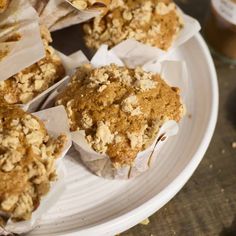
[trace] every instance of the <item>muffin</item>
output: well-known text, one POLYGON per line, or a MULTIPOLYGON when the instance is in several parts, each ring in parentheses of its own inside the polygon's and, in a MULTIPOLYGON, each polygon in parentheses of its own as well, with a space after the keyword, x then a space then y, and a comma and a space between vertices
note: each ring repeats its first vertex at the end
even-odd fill
POLYGON ((106 15, 97 17, 89 22, 84 24, 85 40, 87 47, 93 49, 97 49, 103 44, 107 44, 110 48, 127 39, 134 39, 142 43, 165 50, 168 50, 172 45, 175 39, 183 26, 183 21, 176 7, 175 3, 171 0, 149 0, 145 1, 137 0, 113 0, 106 15))
POLYGON ((3 94, 3 97, 8 104, 25 104, 29 102, 38 95, 63 78, 65 74, 65 70, 62 63, 60 57, 56 54, 54 50, 49 44, 52 40, 49 32, 46 27, 41 26, 41 31, 42 39, 44 44, 46 55, 43 59, 25 69, 13 76, 4 81, 0 81, 0 94, 3 94))
POLYGON ((7 9, 10 2, 10 0, 0 0, 0 13, 2 13, 7 9))
POLYGON ((14 222, 18 221, 29 220, 33 212, 39 207, 41 199, 44 196, 50 191, 50 185, 57 177, 55 166, 55 162, 61 153, 67 140, 66 135, 61 135, 56 138, 49 135, 42 121, 30 114, 13 105, 0 105, 0 180, 0 212, 3 213, 14 222))
MULTIPOLYGON (((98 68, 94 68, 89 64, 80 67, 66 89, 59 94, 56 100, 56 105, 63 105, 66 109, 69 120, 71 131, 75 133, 81 131, 85 131, 85 136, 87 143, 96 153, 107 157, 110 163, 112 168, 118 171, 120 168, 133 166, 136 158, 139 153, 149 148, 154 142, 161 127, 169 120, 179 122, 184 114, 184 107, 181 101, 179 89, 167 85, 160 75, 144 71, 142 68, 130 69, 124 66, 120 67, 114 64, 98 68)), ((82 160, 84 156, 81 154, 82 160)))

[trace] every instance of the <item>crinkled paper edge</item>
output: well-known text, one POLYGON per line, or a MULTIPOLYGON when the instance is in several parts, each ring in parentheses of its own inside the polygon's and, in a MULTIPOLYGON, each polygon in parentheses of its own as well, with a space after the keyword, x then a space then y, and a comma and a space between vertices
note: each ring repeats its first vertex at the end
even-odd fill
POLYGON ((2 50, 7 52, 6 56, 0 59, 0 80, 4 80, 12 76, 27 67, 40 60, 45 56, 45 52, 43 44, 40 33, 39 23, 39 19, 37 14, 33 7, 29 4, 27 0, 21 0, 17 1, 11 1, 11 2, 8 8, 4 13, 0 14, 0 28, 3 27, 1 31, 0 42, 0 51, 2 50), (15 33, 19 34, 21 38, 19 40, 11 42, 5 42, 5 40, 15 34, 15 33))
POLYGON ((111 49, 122 61, 124 61, 126 65, 132 67, 141 66, 148 63, 156 61, 160 61, 167 60, 169 55, 177 48, 186 42, 194 36, 200 31, 201 27, 198 21, 191 17, 185 14, 181 13, 183 16, 184 22, 184 26, 181 30, 177 37, 174 41, 172 47, 168 51, 164 51, 158 48, 143 44, 133 39, 128 39, 120 43, 111 49))
MULTIPOLYGON (((51 31, 55 31, 66 27, 84 22, 99 15, 103 10, 103 9, 95 7, 90 8, 82 11, 79 10, 68 1, 64 0, 51 0, 42 2, 38 0, 39 1, 31 0, 32 5, 35 7, 39 14, 41 23, 47 26, 50 30, 51 31)), ((105 7, 104 10, 106 9, 105 7)))

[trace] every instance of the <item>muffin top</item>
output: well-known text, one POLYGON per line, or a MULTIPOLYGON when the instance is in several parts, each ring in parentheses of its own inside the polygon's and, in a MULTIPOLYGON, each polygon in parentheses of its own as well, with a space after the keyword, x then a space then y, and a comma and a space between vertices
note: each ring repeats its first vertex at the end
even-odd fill
POLYGON ((17 221, 30 219, 32 212, 37 208, 40 203, 40 198, 48 192, 50 188, 50 182, 54 180, 56 176, 55 165, 55 161, 60 154, 66 141, 66 136, 62 135, 57 138, 53 138, 48 134, 43 122, 34 116, 25 112, 16 106, 2 105, 0 107, 0 191, 0 211, 4 212, 10 215, 13 220, 17 221))
POLYGON ((69 0, 73 6, 80 10, 84 10, 88 9, 92 7, 101 8, 105 8, 109 5, 110 1, 111 0, 69 0))
POLYGON ((172 0, 148 0, 144 1, 140 0, 113 0, 110 6, 108 13, 104 16, 100 16, 84 24, 85 40, 87 47, 97 49, 103 44, 107 44, 110 48, 127 39, 134 39, 142 43, 159 48, 163 50, 167 50, 171 47, 173 42, 183 25, 182 19, 172 0))
POLYGON ((46 55, 44 58, 8 79, 4 81, 0 81, 0 90, 3 97, 8 104, 24 104, 30 101, 39 94, 41 93, 60 80, 65 74, 65 70, 60 59, 53 49, 49 44, 52 40, 49 32, 45 26, 41 26, 41 34, 45 49, 46 55))
POLYGON ((3 13, 7 8, 10 2, 10 0, 0 0, 0 13, 3 13))
POLYGON ((81 130, 85 130, 86 136, 88 142, 94 150, 102 154, 106 153, 110 158, 114 165, 131 165, 138 153, 151 145, 156 137, 157 133, 165 121, 172 120, 178 121, 182 118, 184 110, 182 105, 178 88, 174 88, 169 86, 161 79, 159 75, 146 72, 142 68, 131 69, 113 64, 95 69, 90 65, 85 65, 78 70, 68 86, 58 97, 56 103, 65 106, 69 119, 71 131, 81 130))

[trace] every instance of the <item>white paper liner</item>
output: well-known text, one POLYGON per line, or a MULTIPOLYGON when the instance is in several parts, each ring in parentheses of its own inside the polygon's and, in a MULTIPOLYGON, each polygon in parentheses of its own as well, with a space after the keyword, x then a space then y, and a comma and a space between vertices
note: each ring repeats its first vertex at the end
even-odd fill
POLYGON ((161 128, 153 144, 144 151, 140 152, 137 156, 132 166, 126 166, 118 168, 114 167, 109 157, 110 156, 100 154, 94 151, 89 145, 86 140, 84 131, 78 131, 72 133, 72 138, 74 145, 75 149, 80 153, 80 156, 83 162, 86 166, 90 170, 97 175, 105 178, 112 179, 126 179, 133 178, 139 175, 149 169, 155 161, 157 157, 157 153, 160 149, 162 145, 166 142, 167 138, 177 134, 178 132, 178 124, 174 121, 167 121, 161 128))
MULTIPOLYGON (((65 81, 68 81, 69 77, 70 76, 65 76, 65 77, 38 95, 36 97, 26 104, 19 105, 23 108, 21 109, 23 109, 29 112, 33 112, 37 111, 42 104, 49 95, 51 93, 60 86, 60 85, 65 83, 65 81)), ((87 59, 84 54, 80 51, 79 51, 76 53, 71 55, 71 57, 69 57, 57 51, 58 52, 56 52, 61 59, 67 75, 70 75, 74 73, 74 71, 79 64, 87 60, 87 59)))
POLYGON ((172 47, 168 51, 164 51, 158 48, 143 44, 133 39, 128 39, 124 41, 112 48, 116 55, 123 61, 124 61, 127 66, 131 66, 135 67, 141 65, 141 66, 149 62, 154 61, 158 61, 165 60, 169 55, 172 51, 187 41, 197 33, 201 28, 199 22, 193 18, 183 13, 184 26, 179 33, 177 37, 174 41, 172 47))
POLYGON ((42 198, 39 206, 36 211, 34 211, 32 215, 31 220, 27 221, 18 222, 16 223, 9 220, 3 230, 0 226, 0 236, 1 234, 1 229, 4 233, 4 229, 7 232, 19 234, 25 233, 30 231, 37 226, 38 222, 42 216, 44 214, 57 202, 66 189, 65 178, 66 180, 66 170, 62 160, 65 155, 71 146, 71 134, 70 136, 68 121, 66 112, 63 106, 58 106, 50 109, 41 111, 33 114, 40 118, 44 122, 49 134, 55 137, 59 136, 61 134, 67 134, 68 139, 59 158, 57 160, 56 164, 56 168, 58 176, 58 181, 52 182, 50 190, 48 194, 42 198))
MULTIPOLYGON (((114 168, 108 156, 97 153, 89 146, 86 140, 84 131, 80 131, 72 132, 72 141, 77 151, 79 151, 82 160, 88 169, 99 176, 112 179, 125 179, 132 178, 147 170, 156 159, 158 151, 165 142, 165 141, 158 139, 164 135, 165 139, 178 133, 178 124, 174 121, 167 121, 161 128, 153 144, 146 150, 138 154, 132 167, 130 166, 119 168, 114 168)), ((144 70, 161 74, 161 77, 171 86, 179 87, 181 90, 181 98, 185 99, 186 97, 188 86, 188 78, 186 64, 182 61, 165 61, 161 62, 149 63, 142 66, 144 70)), ((120 66, 125 65, 115 54, 112 50, 109 51, 107 45, 102 45, 93 58, 92 57, 91 64, 95 67, 100 67, 114 63, 120 66)), ((54 105, 57 96, 65 87, 65 83, 52 93, 44 103, 43 108, 46 108, 54 105)), ((135 60, 130 63, 131 67, 135 66, 136 62, 135 60)))
POLYGON ((29 0, 32 4, 38 11, 40 15, 40 21, 45 25, 52 31, 58 30, 72 25, 84 22, 88 20, 101 14, 101 10, 97 9, 90 9, 82 11, 80 11, 73 6, 71 4, 64 0, 51 0, 40 3, 40 0, 29 0))
POLYGON ((38 61, 45 56, 45 52, 42 41, 40 33, 39 24, 38 25, 39 20, 36 12, 27 0, 20 0, 16 1, 11 1, 11 2, 8 8, 4 13, 0 14, 0 55, 6 50, 6 56, 3 56, 0 60, 0 80, 4 80, 10 77, 15 74, 34 63, 38 61), (18 41, 10 42, 4 42, 8 39, 17 33, 21 37, 18 41))

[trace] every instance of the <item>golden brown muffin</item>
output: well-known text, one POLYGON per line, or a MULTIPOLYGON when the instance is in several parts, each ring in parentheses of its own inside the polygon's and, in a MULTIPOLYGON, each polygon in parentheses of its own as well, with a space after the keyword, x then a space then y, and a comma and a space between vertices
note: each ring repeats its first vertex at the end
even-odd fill
POLYGON ((63 78, 65 74, 65 70, 62 64, 61 60, 54 50, 49 44, 52 40, 49 32, 46 28, 42 26, 41 29, 41 33, 46 53, 45 57, 36 63, 32 65, 8 79, 0 82, 0 89, 6 102, 10 104, 25 104, 32 100, 35 97, 63 78))
POLYGON ((25 112, 19 108, 13 105, 1 105, 0 108, 0 210, 10 216, 12 220, 16 221, 27 220, 31 218, 32 213, 39 206, 41 197, 45 195, 50 189, 50 182, 55 180, 56 177, 55 162, 58 156, 59 156, 66 141, 66 136, 62 135, 56 138, 51 137, 48 133, 42 121, 32 115, 25 112))
POLYGON ((9 4, 10 4, 10 0, 0 0, 0 13, 2 13, 7 9, 9 4))
POLYGON ((113 1, 108 12, 105 16, 100 16, 84 24, 85 39, 86 45, 90 48, 95 49, 99 48, 102 44, 107 44, 110 48, 127 39, 134 39, 142 43, 159 48, 163 50, 168 50, 171 46, 183 25, 182 19, 172 0, 149 0, 145 1, 139 0, 113 0, 113 1))
POLYGON ((89 65, 79 68, 77 72, 68 86, 58 97, 56 104, 60 104, 65 106, 69 119, 71 131, 81 130, 85 130, 86 134, 86 139, 93 149, 99 153, 106 153, 115 165, 131 165, 139 152, 147 148, 155 139, 160 127, 168 120, 180 121, 184 112, 179 93, 179 89, 170 87, 162 80, 158 74, 154 74, 143 71, 141 68, 131 69, 124 67, 119 67, 113 64, 96 69, 94 69, 89 65))

